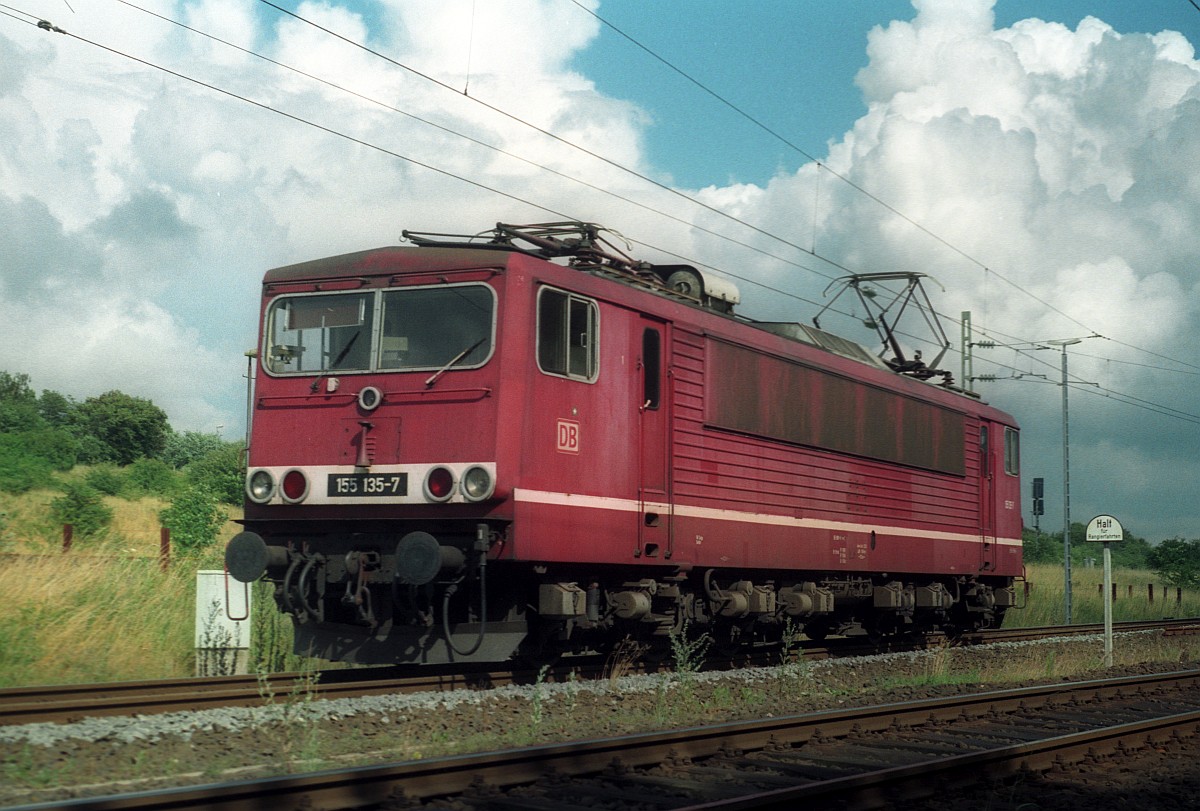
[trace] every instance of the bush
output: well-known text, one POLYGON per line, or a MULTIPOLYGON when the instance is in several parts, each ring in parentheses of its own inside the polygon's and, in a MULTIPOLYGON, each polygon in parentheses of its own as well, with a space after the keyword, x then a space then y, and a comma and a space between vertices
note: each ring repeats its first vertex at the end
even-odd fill
POLYGON ((55 470, 63 472, 71 470, 77 462, 78 442, 72 434, 65 430, 57 428, 44 428, 19 434, 26 453, 45 459, 55 470))
POLYGON ((232 505, 241 505, 244 499, 244 478, 245 472, 241 443, 233 442, 212 450, 188 466, 186 472, 189 479, 195 486, 207 488, 223 502, 232 505))
POLYGON ((172 546, 186 552, 213 544, 227 517, 216 496, 206 488, 193 486, 186 488, 175 497, 170 506, 160 512, 159 517, 163 525, 171 532, 172 546))
POLYGON ((1200 540, 1185 540, 1181 538, 1166 539, 1153 548, 1149 555, 1149 563, 1159 575, 1171 585, 1186 588, 1194 588, 1200 585, 1200 540))
POLYGON ((103 494, 111 496, 119 496, 125 487, 125 478, 121 470, 114 465, 105 463, 91 468, 84 476, 84 481, 93 488, 103 494))
POLYGON ((40 457, 29 455, 22 446, 21 435, 0 434, 0 491, 18 494, 37 488, 48 486, 52 481, 52 467, 50 462, 40 457))
POLYGON ((125 469, 126 481, 130 488, 140 494, 160 496, 168 498, 179 491, 181 483, 179 475, 165 463, 156 459, 142 458, 132 463, 125 469))
POLYGON ((51 502, 50 509, 51 516, 56 524, 73 524, 75 536, 92 537, 100 535, 106 531, 110 524, 113 516, 112 510, 104 504, 100 493, 92 487, 83 482, 71 481, 64 484, 64 495, 51 502))

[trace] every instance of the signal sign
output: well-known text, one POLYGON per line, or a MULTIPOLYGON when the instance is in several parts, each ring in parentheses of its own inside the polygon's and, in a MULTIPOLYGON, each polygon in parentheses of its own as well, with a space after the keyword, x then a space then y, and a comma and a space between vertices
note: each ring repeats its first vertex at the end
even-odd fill
POLYGON ((1086 529, 1085 540, 1091 542, 1119 542, 1123 540, 1123 527, 1117 519, 1109 515, 1101 515, 1094 517, 1089 523, 1086 529))

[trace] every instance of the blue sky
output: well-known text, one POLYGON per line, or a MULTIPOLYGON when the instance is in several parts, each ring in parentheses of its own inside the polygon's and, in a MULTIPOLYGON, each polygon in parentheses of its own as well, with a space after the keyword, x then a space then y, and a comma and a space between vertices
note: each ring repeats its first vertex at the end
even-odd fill
MULTIPOLYGON (((81 399, 117 388, 164 406, 177 429, 241 434, 246 350, 255 343, 259 280, 269 267, 397 242, 402 229, 474 232, 498 221, 537 222, 566 215, 606 224, 631 238, 641 259, 684 254, 737 281, 746 314, 760 319, 810 321, 832 276, 907 269, 932 275, 931 293, 955 345, 944 364, 958 372, 958 314, 970 310, 977 337, 998 345, 975 354, 975 372, 999 378, 976 388, 1023 424, 1024 476, 1046 478, 1047 528, 1061 525, 1061 394, 1057 351, 1032 348, 1045 340, 1100 334, 1070 348, 1072 518, 1110 512, 1146 538, 1199 537, 1200 337, 1200 10, 1186 0, 1139 3, 928 0, 910 2, 579 2, 798 146, 800 153, 754 127, 567 0, 325 0, 282 4, 344 39, 248 0, 19 0, 0 19, 0 342, 0 369, 29 374, 34 384, 81 399), (605 163, 486 108, 481 101, 606 157, 605 163), (207 33, 326 81, 324 85, 196 33, 207 33), (69 35, 41 31, 37 19, 50 19, 69 35)), ((851 312, 828 326, 866 344, 874 339, 851 312)))
MULTIPOLYGON (((833 4, 802 0, 764 0, 735 4, 718 0, 606 0, 596 13, 655 54, 813 155, 823 157, 827 141, 841 137, 866 110, 854 77, 867 63, 867 32, 894 20, 912 20, 917 12, 909 0, 854 0, 833 4)), ((580 53, 573 64, 607 93, 635 101, 653 116, 647 136, 647 151, 656 166, 665 168, 676 183, 695 188, 729 182, 764 182, 781 169, 794 170, 808 160, 751 124, 606 26, 592 46, 580 53)), ((1031 17, 1061 23, 1074 30, 1085 16, 1098 17, 1122 32, 1154 33, 1166 29, 1183 32, 1194 42, 1200 39, 1200 13, 1186 0, 1121 1, 999 0, 994 7, 997 28, 1031 17)))

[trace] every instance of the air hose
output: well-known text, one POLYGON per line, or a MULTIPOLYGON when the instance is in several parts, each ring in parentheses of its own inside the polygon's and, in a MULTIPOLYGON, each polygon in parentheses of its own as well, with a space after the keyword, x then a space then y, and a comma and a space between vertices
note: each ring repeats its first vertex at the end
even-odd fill
POLYGON ((448 585, 443 593, 442 610, 442 622, 446 644, 453 653, 465 657, 472 655, 478 651, 481 646, 486 634, 487 602, 487 562, 489 543, 489 530, 487 524, 477 524, 475 550, 479 554, 478 573, 480 584, 480 598, 479 631, 473 645, 468 650, 461 650, 454 645, 450 628, 449 609, 450 598, 457 592, 458 586, 465 578, 465 576, 459 578, 448 585))

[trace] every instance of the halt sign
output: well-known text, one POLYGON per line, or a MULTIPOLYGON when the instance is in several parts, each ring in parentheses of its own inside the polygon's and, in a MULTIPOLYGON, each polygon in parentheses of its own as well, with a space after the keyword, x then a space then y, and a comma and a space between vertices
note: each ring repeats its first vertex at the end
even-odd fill
POLYGON ((1113 593, 1110 543, 1123 541, 1123 528, 1120 522, 1111 515, 1102 514, 1091 519, 1086 528, 1085 541, 1103 543, 1103 555, 1104 577, 1103 589, 1104 601, 1104 667, 1113 667, 1113 607, 1112 609, 1113 593))
POLYGON ((1115 517, 1102 514, 1091 519, 1086 528, 1085 540, 1089 542, 1119 542, 1123 540, 1123 528, 1121 524, 1115 517))

